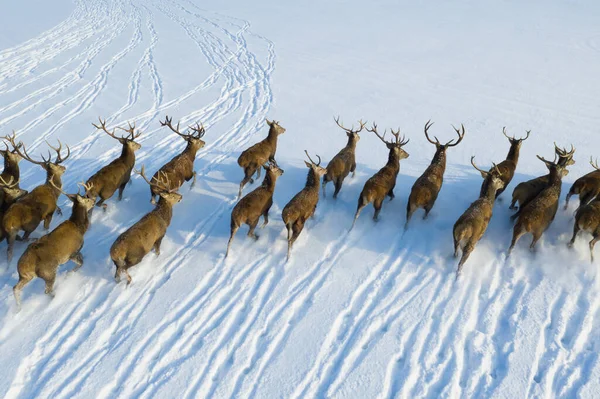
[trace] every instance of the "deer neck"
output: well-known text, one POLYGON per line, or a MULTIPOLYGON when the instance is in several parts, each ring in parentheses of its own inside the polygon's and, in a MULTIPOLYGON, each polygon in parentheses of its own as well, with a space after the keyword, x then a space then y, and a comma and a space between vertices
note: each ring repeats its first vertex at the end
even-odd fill
POLYGON ((79 228, 82 233, 85 233, 89 227, 89 220, 88 211, 84 208, 74 203, 72 213, 69 220, 75 224, 79 228))
POLYGON ((157 214, 164 220, 168 223, 169 225, 171 220, 173 212, 172 211, 172 204, 171 204, 166 200, 162 197, 161 196, 154 211, 157 214))
POLYGON ((445 149, 441 148, 437 149, 435 154, 431 162, 431 166, 439 166, 444 170, 445 170, 446 164, 446 153, 445 149))
POLYGON ((19 174, 20 176, 18 163, 14 163, 9 160, 8 157, 5 157, 4 162, 4 168, 3 173, 7 174, 11 176, 14 176, 16 180, 19 180, 19 174))
POLYGON ((52 188, 55 193, 57 197, 60 196, 60 191, 56 188, 54 186, 59 187, 57 188, 62 188, 62 181, 61 176, 56 176, 58 175, 51 174, 51 172, 47 172, 47 176, 46 183, 47 184, 52 188), (54 185, 50 184, 51 181, 54 185))
POLYGON ((182 153, 186 155, 191 159, 194 160, 196 156, 198 149, 193 146, 192 142, 188 141, 187 144, 186 148, 184 149, 182 153))
POLYGON ((511 146, 507 155, 506 160, 517 162, 519 158, 520 147, 519 144, 511 144, 511 146))
POLYGON ((315 171, 311 168, 309 171, 307 176, 307 180, 305 186, 307 188, 312 188, 318 191, 320 186, 320 180, 316 175, 315 171))
POLYGON ((262 183, 262 187, 266 188, 270 193, 274 192, 277 177, 274 173, 269 170, 270 171, 267 171, 264 179, 262 183))
POLYGON ((347 148, 353 151, 356 149, 357 144, 357 140, 356 140, 352 137, 348 137, 348 142, 347 140, 346 148, 347 148))
POLYGON ((135 152, 129 148, 130 147, 125 144, 123 144, 122 152, 121 153, 120 158, 125 160, 126 163, 133 166, 135 163, 135 152))
POLYGON ((274 153, 277 146, 277 141, 278 135, 276 132, 275 128, 271 127, 269 130, 268 137, 267 135, 266 141, 269 142, 274 150, 274 153))
POLYGON ((400 159, 393 149, 391 149, 388 156, 388 161, 386 165, 388 167, 393 169, 397 173, 399 172, 400 166, 400 159))
POLYGON ((497 188, 495 188, 491 182, 488 182, 481 198, 483 198, 490 202, 493 205, 495 201, 496 197, 497 188))

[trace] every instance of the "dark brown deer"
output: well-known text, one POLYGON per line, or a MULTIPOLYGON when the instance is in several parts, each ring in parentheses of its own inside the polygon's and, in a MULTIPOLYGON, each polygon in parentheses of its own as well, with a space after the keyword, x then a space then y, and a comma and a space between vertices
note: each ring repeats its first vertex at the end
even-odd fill
POLYGON ((592 239, 589 243, 590 255, 591 262, 594 262, 594 257, 593 253, 594 247, 597 241, 600 240, 600 199, 594 199, 593 201, 580 207, 577 211, 575 217, 573 233, 572 238, 568 244, 569 248, 573 246, 578 234, 582 231, 592 234, 592 239))
MULTIPOLYGON (((205 146, 205 142, 201 138, 205 135, 205 130, 203 126, 199 124, 194 127, 190 126, 189 128, 192 132, 181 133, 179 130, 180 124, 173 128, 172 119, 167 116, 164 122, 160 122, 161 126, 165 126, 185 140, 187 144, 184 150, 179 154, 174 157, 154 174, 153 180, 159 179, 159 175, 167 176, 171 185, 170 189, 179 189, 185 181, 192 181, 190 189, 194 187, 196 180, 196 172, 194 169, 194 163, 197 151, 205 146)), ((155 198, 159 194, 151 185, 151 203, 155 205, 155 198)))
POLYGON ((231 231, 225 256, 227 258, 235 234, 242 224, 247 224, 249 228, 248 236, 258 240, 258 235, 254 232, 261 216, 265 219, 261 227, 265 227, 268 223, 268 217, 269 211, 273 203, 273 195, 277 179, 285 172, 275 162, 269 161, 268 165, 263 166, 266 174, 261 186, 250 192, 239 201, 233 209, 231 216, 231 224, 230 222, 231 231))
POLYGON ((12 135, 1 137, 8 141, 12 145, 13 149, 11 151, 5 142, 6 150, 0 150, 0 152, 4 159, 4 168, 0 176, 6 181, 11 178, 18 182, 20 178, 20 172, 19 163, 22 159, 22 158, 15 148, 21 144, 15 144, 16 134, 14 130, 12 135))
POLYGON ((438 138, 434 137, 435 141, 431 140, 428 134, 428 129, 434 124, 429 120, 424 127, 425 138, 436 147, 436 151, 430 165, 416 181, 412 187, 407 206, 407 211, 405 229, 407 228, 412 215, 417 209, 422 208, 425 210, 424 219, 428 217, 429 213, 433 207, 443 184, 443 178, 446 167, 446 152, 449 147, 453 147, 457 145, 463 140, 465 132, 464 126, 461 123, 461 130, 457 129, 453 127, 458 136, 458 139, 453 139, 442 145, 438 138))
POLYGON ((482 237, 486 231, 490 220, 491 220, 497 190, 503 187, 504 183, 501 172, 495 163, 489 172, 478 168, 474 162, 474 155, 471 159, 471 163, 476 170, 480 172, 486 184, 487 192, 483 194, 475 201, 470 206, 458 219, 453 228, 454 252, 454 257, 458 258, 459 250, 462 251, 462 256, 459 262, 456 274, 456 278, 458 278, 465 263, 478 242, 482 237))
POLYGON ((389 195, 390 201, 395 197, 393 190, 395 189, 397 175, 399 174, 401 160, 409 157, 409 155, 402 147, 410 141, 403 136, 400 140, 400 129, 397 132, 391 131, 396 140, 387 142, 385 139, 386 130, 382 136, 377 133, 377 126, 374 122, 372 128, 366 130, 374 133, 386 146, 389 150, 388 160, 385 166, 379 170, 376 174, 367 180, 359 197, 357 209, 352 225, 351 231, 362 209, 370 203, 373 203, 375 210, 373 220, 377 221, 385 197, 389 195))
MULTIPOLYGON (((515 188, 512 195, 512 201, 509 209, 517 209, 516 205, 517 201, 519 204, 519 208, 523 208, 532 200, 548 185, 549 179, 549 174, 535 178, 525 182, 519 183, 515 188)), ((567 151, 558 147, 555 142, 555 152, 558 157, 558 163, 566 168, 571 165, 575 164, 573 157, 575 149, 572 145, 571 147, 571 151, 567 151)), ((565 168, 564 176, 566 176, 568 172, 565 168)))
POLYGON ((276 121, 270 121, 266 120, 269 127, 268 136, 263 140, 247 149, 243 151, 238 159, 238 163, 244 170, 244 177, 240 184, 239 193, 239 197, 241 197, 243 187, 249 182, 254 184, 253 176, 256 172, 257 176, 257 179, 260 178, 261 167, 269 161, 274 161, 277 147, 277 140, 279 135, 283 134, 286 130, 276 121))
MULTIPOLYGON (((519 139, 507 135, 505 126, 503 129, 503 133, 510 143, 510 148, 508 153, 506 159, 498 164, 498 168, 502 174, 502 178, 504 182, 504 186, 497 191, 496 196, 500 196, 510 183, 514 176, 518 162, 520 150, 523 141, 524 141, 529 137, 531 130, 526 131, 526 137, 519 139)), ((484 194, 488 190, 485 186, 485 180, 481 188, 481 194, 484 194)))
POLYGON ((571 187, 566 197, 564 209, 568 208, 570 198, 574 195, 579 195, 579 199, 580 201, 578 209, 592 201, 600 195, 600 169, 597 163, 594 163, 592 158, 590 158, 590 164, 595 170, 577 179, 571 187))
POLYGON ((128 272, 128 269, 140 263, 145 256, 153 249, 158 257, 160 254, 160 246, 162 241, 171 222, 173 205, 181 201, 182 195, 177 193, 175 189, 170 189, 171 185, 166 176, 162 175, 160 179, 148 180, 145 174, 143 165, 140 172, 136 171, 150 185, 155 187, 160 197, 155 208, 118 237, 111 247, 110 251, 110 255, 116 267, 115 280, 119 282, 122 274, 125 273, 128 286, 132 280, 128 272))
MULTIPOLYGON (((89 226, 89 219, 88 212, 94 205, 94 199, 86 197, 85 193, 69 194, 65 193, 58 185, 54 188, 64 194, 73 202, 72 212, 70 218, 59 225, 51 232, 43 236, 29 245, 19 260, 17 269, 20 278, 13 290, 18 309, 21 309, 21 291, 33 278, 38 277, 45 281, 45 293, 52 296, 57 271, 59 266, 66 263, 71 259, 76 265, 71 272, 75 272, 82 267, 84 260, 81 250, 84 244, 84 236, 89 226)), ((85 190, 89 191, 90 187, 80 183, 85 190)), ((55 185, 51 180, 50 184, 55 185)))
POLYGON ((356 162, 355 156, 356 146, 360 138, 359 133, 363 130, 365 123, 359 120, 359 129, 354 131, 354 126, 349 129, 345 128, 342 123, 339 122, 339 115, 335 120, 336 124, 345 131, 348 138, 348 141, 345 147, 337 153, 327 166, 327 171, 323 178, 323 196, 326 197, 326 186, 329 181, 333 181, 335 188, 333 198, 335 199, 341 189, 344 180, 351 172, 353 177, 355 176, 356 162))
POLYGON ((317 154, 318 163, 314 162, 305 149, 305 152, 310 162, 304 161, 309 170, 305 187, 290 200, 284 208, 282 212, 282 218, 287 230, 288 249, 287 254, 287 259, 289 259, 293 245, 296 240, 302 231, 307 220, 314 215, 319 200, 320 190, 320 178, 327 172, 325 168, 321 167, 321 159, 317 154))
POLYGON ((119 129, 129 133, 125 136, 119 137, 115 135, 115 129, 108 131, 106 127, 106 121, 99 119, 100 125, 92 124, 96 129, 101 130, 122 144, 122 150, 121 155, 110 163, 99 170, 87 180, 86 184, 93 188, 87 194, 95 200, 99 197, 100 198, 96 204, 97 207, 101 207, 106 211, 107 205, 103 203, 113 196, 118 188, 118 201, 122 200, 123 192, 131 177, 131 172, 135 164, 135 151, 139 150, 142 146, 135 140, 140 136, 141 132, 135 133, 135 124, 130 124, 128 129, 117 127, 119 129))
POLYGON ((60 192, 56 187, 62 187, 61 179, 66 169, 62 164, 71 155, 68 145, 66 157, 61 156, 62 144, 59 140, 59 147, 51 147, 57 154, 54 162, 42 156, 43 161, 36 161, 27 154, 26 149, 22 144, 17 150, 24 159, 40 166, 46 170, 46 182, 22 197, 7 209, 2 220, 2 228, 6 236, 8 245, 7 254, 8 264, 12 259, 14 243, 15 239, 27 240, 29 236, 38 226, 40 222, 44 221, 44 229, 49 229, 54 212, 62 213, 57 203, 60 192), (23 237, 18 237, 17 232, 24 231, 23 237))
POLYGON ((546 165, 550 172, 549 182, 546 188, 526 206, 521 210, 513 230, 513 237, 508 252, 510 253, 522 235, 528 233, 532 233, 533 239, 529 249, 534 250, 536 244, 543 234, 553 221, 557 210, 562 184, 562 179, 565 167, 555 162, 548 161, 538 155, 537 157, 546 165))

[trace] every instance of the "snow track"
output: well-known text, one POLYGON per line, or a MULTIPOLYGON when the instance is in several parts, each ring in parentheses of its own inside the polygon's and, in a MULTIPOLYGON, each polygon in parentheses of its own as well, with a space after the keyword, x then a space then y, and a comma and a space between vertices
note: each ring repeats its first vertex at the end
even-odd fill
MULTIPOLYGON (((598 397, 600 390, 600 287, 595 267, 588 264, 587 242, 580 238, 572 252, 564 247, 571 229, 572 211, 559 212, 538 254, 530 254, 520 245, 508 260, 504 255, 511 234, 506 201, 512 185, 497 205, 488 233, 478 245, 458 282, 454 280, 455 260, 451 258, 450 228, 478 191, 480 176, 460 164, 449 164, 443 189, 429 221, 416 220, 405 234, 401 228, 408 189, 426 164, 431 150, 411 131, 411 157, 403 162, 394 201, 385 203, 379 224, 371 222, 372 208, 365 210, 352 231, 348 231, 362 184, 385 160, 383 149, 366 134, 358 158, 357 176, 346 180, 338 201, 322 198, 315 218, 308 221, 287 263, 281 208, 304 183, 306 170, 299 160, 302 148, 294 148, 297 158, 277 157, 285 173, 278 182, 269 223, 256 243, 239 231, 228 259, 224 258, 231 212, 242 173, 235 161, 241 150, 266 135, 265 117, 279 119, 288 130, 280 139, 280 154, 303 133, 326 160, 342 143, 324 138, 296 105, 312 108, 313 94, 328 87, 311 87, 310 99, 292 91, 277 113, 287 114, 291 123, 274 113, 275 43, 257 32, 270 32, 251 21, 206 9, 191 1, 75 0, 72 13, 54 27, 11 48, 0 49, 0 130, 4 135, 14 129, 31 154, 39 154, 59 138, 73 150, 62 182, 69 191, 120 153, 118 143, 89 125, 101 115, 110 127, 135 121, 142 134, 136 163, 154 171, 182 149, 185 144, 157 124, 167 113, 185 125, 200 121, 206 128, 206 146, 197 154, 197 187, 182 186, 183 201, 177 205, 159 258, 151 254, 132 270, 133 285, 115 284, 108 250, 117 235, 151 209, 148 186, 135 177, 120 202, 110 199, 107 212, 96 211, 86 238, 84 267, 76 274, 59 273, 55 299, 46 298, 39 280, 25 287, 23 310, 17 315, 11 288, 17 280, 16 266, 0 262, 0 356, 3 360, 0 397, 13 398, 122 398, 182 397, 289 398, 598 397)), ((490 80, 474 101, 493 102, 494 112, 536 108, 509 115, 516 120, 541 119, 536 113, 559 112, 558 104, 533 104, 527 94, 495 96, 486 91, 503 84, 490 80)), ((599 31, 575 36, 572 50, 600 57, 599 31)), ((598 123, 597 109, 590 106, 563 111, 577 126, 598 123)), ((452 93, 457 103, 471 96, 470 90, 420 81, 423 93, 452 93)), ((23 187, 31 189, 45 178, 39 167, 21 163, 23 187)), ((487 128, 497 121, 471 119, 466 125, 487 128)), ((476 148, 482 164, 491 158, 487 146, 476 148)), ((578 148, 577 165, 590 155, 588 148, 578 148)), ((292 60, 302 65, 308 55, 299 50, 292 60)), ((523 155, 524 169, 535 169, 523 155)), ((332 69, 344 73, 344 65, 333 64, 332 69)), ((26 247, 16 244, 16 258, 26 247)), ((57 216, 51 227, 65 220, 57 216)), ((515 181, 531 177, 517 174, 515 181)))

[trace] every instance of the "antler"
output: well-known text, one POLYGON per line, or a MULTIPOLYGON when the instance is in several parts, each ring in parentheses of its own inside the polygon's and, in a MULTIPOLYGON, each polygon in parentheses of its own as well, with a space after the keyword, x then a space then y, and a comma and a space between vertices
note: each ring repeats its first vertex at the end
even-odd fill
POLYGON ((42 157, 43 161, 37 161, 30 157, 27 153, 26 148, 22 142, 20 142, 18 147, 15 147, 15 149, 20 156, 26 160, 30 162, 38 165, 43 166, 50 162, 51 160, 51 155, 49 151, 49 157, 47 160, 42 154, 42 157), (22 148, 22 153, 20 149, 20 148, 22 148))
MULTIPOLYGON (((503 127, 503 134, 510 140, 517 140, 514 135, 512 137, 508 136, 505 129, 507 128, 503 127)), ((525 138, 517 139, 520 141, 526 141, 529 136, 531 132, 531 130, 526 130, 526 136, 525 138)))
POLYGON ((18 186, 19 182, 19 180, 13 183, 14 180, 14 176, 10 176, 10 178, 8 182, 7 182, 3 179, 1 175, 0 176, 0 185, 1 185, 7 188, 12 188, 18 186))
POLYGON ((385 140, 385 135, 387 131, 387 129, 385 130, 383 136, 379 135, 379 134, 377 131, 377 125, 374 121, 371 129, 367 128, 365 129, 369 132, 375 133, 377 137, 379 137, 380 140, 387 144, 389 143, 385 140))
POLYGON ((46 140, 47 145, 55 151, 57 152, 57 156, 56 159, 55 164, 60 164, 64 162, 65 160, 69 158, 70 154, 70 149, 68 145, 66 145, 67 149, 67 154, 65 158, 62 158, 61 152, 62 148, 62 144, 60 140, 58 140, 59 146, 58 148, 53 146, 47 141, 46 140))
POLYGON ((196 127, 189 126, 189 130, 190 129, 196 133, 181 133, 179 130, 180 123, 178 122, 176 127, 172 127, 172 116, 170 119, 167 115, 164 122, 160 121, 161 126, 165 126, 169 127, 172 131, 181 137, 187 139, 195 137, 200 138, 204 135, 205 131, 204 126, 196 123, 196 127))
POLYGON ((438 138, 434 136, 435 140, 436 139, 435 143, 433 140, 431 140, 428 134, 428 129, 435 123, 430 121, 432 120, 428 120, 426 124, 425 123, 424 131, 426 138, 430 143, 436 145, 440 145, 439 139, 438 138))
POLYGON ((159 173, 159 177, 154 179, 154 177, 150 180, 146 177, 145 172, 145 165, 142 165, 141 172, 134 168, 134 172, 142 177, 149 185, 154 187, 162 191, 169 192, 177 191, 174 189, 170 189, 170 183, 168 177, 166 173, 161 171, 159 173), (152 182, 153 179, 156 183, 152 182), (162 178, 161 176, 162 173, 162 178))
POLYGON ((555 165, 556 160, 557 156, 555 153, 555 158, 553 162, 546 160, 545 158, 538 155, 535 156, 547 165, 555 165))
POLYGON ((471 159, 471 163, 474 168, 481 173, 486 175, 490 172, 481 169, 475 165, 474 160, 475 156, 472 156, 471 159))
POLYGON ((455 140, 453 139, 451 140, 446 143, 445 146, 449 147, 453 147, 457 145, 463 140, 465 133, 465 129, 463 124, 461 124, 461 128, 460 130, 455 127, 452 124, 453 129, 454 129, 458 136, 458 140, 454 143, 451 143, 455 140))
POLYGON ((590 157, 590 163, 593 168, 597 170, 600 170, 600 166, 599 168, 597 161, 598 163, 597 158, 595 162, 594 162, 592 157, 590 157))
POLYGON ((100 126, 97 125, 93 123, 92 124, 95 128, 99 130, 103 130, 106 133, 113 138, 117 140, 121 140, 123 138, 121 137, 117 137, 115 134, 115 130, 117 129, 113 129, 112 132, 109 132, 106 127, 106 123, 105 119, 104 121, 99 117, 100 126))
POLYGON ((393 129, 390 129, 392 134, 395 138, 395 144, 400 147, 401 147, 407 144, 410 140, 405 138, 405 135, 402 136, 402 139, 399 138, 400 130, 400 128, 399 127, 395 133, 393 129))
POLYGON ((135 121, 132 126, 130 122, 128 122, 128 128, 117 127, 117 128, 126 132, 129 133, 127 137, 128 140, 132 140, 133 141, 141 135, 141 131, 136 134, 134 134, 134 131, 136 126, 135 121))
POLYGON ((354 125, 352 125, 352 128, 348 129, 344 127, 342 123, 339 122, 339 114, 336 119, 335 117, 334 119, 335 121, 338 126, 344 130, 349 133, 358 133, 363 130, 363 129, 366 124, 366 122, 363 122, 361 118, 361 120, 359 120, 360 127, 358 130, 354 130, 354 125))
POLYGON ((321 161, 321 157, 317 154, 316 155, 318 158, 319 162, 317 163, 314 162, 308 153, 306 149, 305 152, 307 156, 311 163, 317 166, 320 166, 321 161))

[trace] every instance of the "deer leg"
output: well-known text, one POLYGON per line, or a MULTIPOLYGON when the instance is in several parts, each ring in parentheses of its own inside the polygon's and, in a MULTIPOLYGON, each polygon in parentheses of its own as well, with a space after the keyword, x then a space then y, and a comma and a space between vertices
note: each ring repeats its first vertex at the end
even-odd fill
POLYGON ((164 237, 164 235, 160 237, 155 241, 153 248, 156 255, 157 256, 161 255, 160 254, 160 248, 162 241, 164 237))
POLYGON ((324 174, 322 183, 323 187, 322 186, 323 193, 323 197, 326 198, 326 186, 329 181, 327 178, 327 175, 325 175, 324 174))
POLYGON ((9 264, 10 265, 13 255, 14 248, 14 244, 16 237, 16 232, 9 232, 7 238, 7 268, 9 264))
POLYGON ((121 201, 123 196, 123 192, 127 184, 127 182, 126 182, 119 186, 118 190, 118 200, 121 201))
POLYGON ((517 209, 516 204, 518 202, 518 198, 514 197, 513 198, 509 207, 509 209, 514 210, 516 210, 517 209))
POLYGON ((376 199, 373 204, 375 209, 373 220, 377 222, 379 219, 379 214, 381 210, 383 201, 383 199, 376 199))
POLYGON ((394 189, 393 187, 388 193, 387 195, 389 196, 391 202, 395 197, 395 195, 393 191, 394 189))
POLYGON ((261 170, 263 169, 259 166, 257 169, 256 174, 257 174, 256 179, 259 179, 261 175, 261 170))
POLYGON ((407 209, 406 220, 405 224, 404 229, 407 230, 409 225, 410 220, 413 214, 416 210, 417 208, 416 206, 412 206, 409 201, 409 203, 407 205, 407 209))
POLYGON ((456 278, 457 280, 461 272, 463 266, 468 259, 470 255, 474 248, 474 244, 471 240, 464 246, 462 256, 459 262, 456 274, 456 278))
POLYGON ((453 239, 454 245, 454 258, 458 258, 458 256, 460 245, 460 240, 455 237, 454 235, 453 239))
POLYGON ((567 245, 570 248, 572 248, 575 242, 577 236, 580 231, 580 230, 577 219, 576 221, 575 219, 573 231, 573 235, 570 241, 567 245))
POLYGON ((62 210, 57 204, 55 212, 60 216, 62 216, 63 212, 62 214, 62 210))
POLYGON ((288 241, 288 252, 287 259, 289 259, 291 251, 292 248, 294 243, 297 239, 303 229, 305 223, 300 220, 297 220, 292 226, 292 235, 290 239, 288 241))
POLYGON ((24 276, 22 276, 20 274, 18 283, 13 287, 13 292, 17 306, 17 311, 21 311, 21 293, 23 288, 32 280, 34 276, 30 275, 24 276))
POLYGON ((590 257, 592 264, 594 261, 594 257, 593 252, 596 242, 600 240, 600 236, 599 236, 596 234, 594 234, 593 238, 589 243, 590 253, 590 257))
POLYGON ((350 171, 352 174, 352 178, 356 177, 355 176, 356 167, 356 163, 352 163, 354 164, 352 165, 350 171))
POLYGON ((526 233, 525 231, 520 229, 520 228, 517 230, 518 227, 516 225, 513 232, 513 237, 511 243, 511 244, 508 250, 508 252, 509 256, 514 247, 520 238, 522 236, 526 233))
POLYGON ((101 207, 106 213, 107 206, 108 205, 104 204, 105 199, 103 198, 102 198, 94 205, 97 207, 101 207))
POLYGON ((568 208, 570 199, 574 193, 572 189, 571 189, 566 196, 565 204, 564 206, 564 210, 567 210, 568 208))
POLYGON ((193 176, 191 185, 190 186, 190 191, 195 186, 197 178, 197 173, 194 169, 193 174, 193 176))
POLYGON ((268 207, 263 213, 262 215, 264 220, 263 224, 262 224, 261 228, 264 228, 269 222, 269 213, 270 207, 268 207))
POLYGON ((43 226, 45 230, 48 230, 50 226, 53 216, 53 214, 51 213, 44 218, 44 222, 43 226))
POLYGON ((225 258, 228 256, 231 245, 234 237, 236 233, 239 228, 239 226, 237 226, 233 225, 231 228, 230 238, 229 239, 225 256, 225 258))
POLYGON ((48 296, 54 297, 54 285, 56 276, 56 272, 52 273, 51 272, 48 276, 42 277, 44 279, 45 283, 45 294, 50 295, 48 296))
POLYGON ((338 194, 342 187, 343 181, 343 179, 342 178, 338 178, 335 182, 335 190, 333 196, 334 199, 336 199, 338 194))
POLYGON ((357 220, 362 209, 367 205, 363 200, 362 196, 360 197, 359 198, 357 208, 353 222, 351 227, 350 230, 352 230, 357 220))
POLYGON ((250 221, 249 225, 250 227, 247 235, 249 235, 247 236, 255 239, 253 240, 258 240, 259 236, 254 231, 259 221, 260 215, 253 220, 250 221))
POLYGON ((249 182, 253 183, 253 179, 251 179, 251 177, 254 173, 254 171, 250 168, 252 167, 248 167, 244 169, 245 175, 245 176, 243 180, 241 181, 239 191, 239 197, 243 196, 242 195, 242 191, 245 185, 249 182))
POLYGON ((433 204, 429 204, 424 207, 425 212, 423 218, 423 220, 427 219, 431 210, 433 206, 433 204))
POLYGON ((84 259, 81 253, 82 252, 76 252, 78 253, 72 255, 70 259, 72 261, 77 265, 68 273, 73 273, 78 271, 82 266, 84 261, 84 259))
POLYGON ((530 245, 530 250, 533 252, 535 252, 535 247, 537 243, 541 237, 543 232, 534 232, 532 233, 533 237, 532 241, 530 245))

